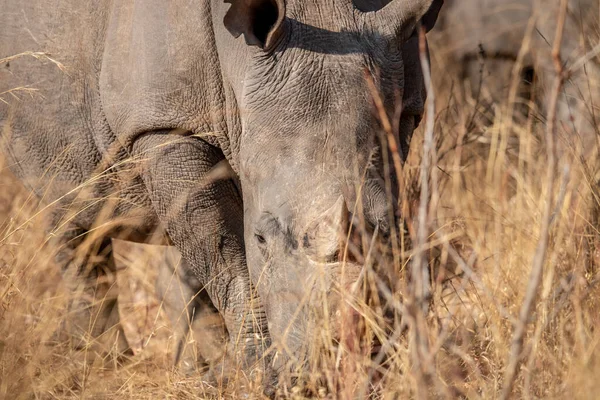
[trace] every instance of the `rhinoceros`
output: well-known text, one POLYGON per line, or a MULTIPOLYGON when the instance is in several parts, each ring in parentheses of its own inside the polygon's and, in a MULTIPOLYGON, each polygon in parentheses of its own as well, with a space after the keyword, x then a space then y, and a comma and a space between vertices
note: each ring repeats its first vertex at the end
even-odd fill
MULTIPOLYGON (((405 151, 423 112, 425 93, 419 58, 417 25, 431 28, 444 0, 228 0, 186 0, 160 1, 58 0, 54 2, 5 0, 0 18, 0 74, 2 149, 14 174, 52 208, 50 228, 60 250, 56 258, 68 279, 85 295, 71 304, 73 320, 64 330, 74 339, 90 333, 94 338, 115 324, 122 352, 128 347, 120 328, 116 299, 103 288, 115 269, 111 257, 111 238, 175 245, 204 295, 202 299, 222 315, 230 341, 229 358, 246 367, 254 367, 272 341, 282 343, 289 352, 297 351, 306 337, 306 321, 295 312, 301 301, 316 291, 329 292, 340 278, 338 226, 357 201, 363 205, 366 221, 384 234, 389 230, 388 211, 393 205, 385 195, 382 163, 377 161, 379 120, 373 109, 371 83, 384 101, 385 110, 391 117, 401 107, 394 133, 405 151), (326 287, 311 283, 319 265, 326 266, 326 287)), ((350 263, 345 267, 348 276, 357 276, 361 266, 350 263)))
MULTIPOLYGON (((549 94, 555 78, 555 65, 551 55, 558 21, 560 1, 510 0, 449 0, 431 41, 441 65, 455 71, 454 79, 463 87, 462 83, 467 82, 471 89, 470 95, 480 100, 503 101, 507 99, 513 79, 513 70, 522 50, 521 75, 516 77, 529 85, 534 78, 540 91, 534 97, 545 114, 548 109, 549 94)), ((558 119, 562 134, 558 145, 563 149, 582 147, 587 150, 597 141, 597 111, 599 96, 600 65, 597 58, 598 53, 600 18, 600 2, 596 0, 568 0, 565 27, 560 49, 561 59, 566 69, 572 67, 565 82, 558 104, 558 119)), ((531 94, 527 87, 524 94, 531 94)))

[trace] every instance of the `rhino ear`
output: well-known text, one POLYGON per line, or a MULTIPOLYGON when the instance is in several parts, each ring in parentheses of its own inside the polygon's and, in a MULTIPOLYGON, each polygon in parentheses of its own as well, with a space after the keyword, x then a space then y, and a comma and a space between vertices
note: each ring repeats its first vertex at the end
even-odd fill
POLYGON ((243 34, 247 44, 257 46, 263 49, 269 48, 276 40, 282 30, 285 13, 285 5, 284 0, 225 0, 226 3, 231 3, 231 7, 226 14, 224 20, 224 24, 228 31, 236 38, 243 34))
POLYGON ((391 0, 382 8, 376 11, 362 13, 362 18, 366 26, 372 27, 385 34, 395 35, 405 41, 413 34, 416 26, 422 21, 424 27, 428 30, 432 28, 436 21, 444 0, 391 0))
POLYGON ((422 19, 422 23, 427 32, 434 28, 435 25, 438 18, 439 13, 444 3, 444 0, 434 0, 426 13, 422 19))

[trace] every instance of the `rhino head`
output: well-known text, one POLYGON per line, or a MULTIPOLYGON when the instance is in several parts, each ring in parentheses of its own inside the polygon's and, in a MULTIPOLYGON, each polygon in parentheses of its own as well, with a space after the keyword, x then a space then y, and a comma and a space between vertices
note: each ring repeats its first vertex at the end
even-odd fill
POLYGON ((373 86, 384 101, 385 110, 389 116, 397 115, 395 134, 404 151, 423 112, 424 94, 415 29, 421 19, 426 27, 432 27, 443 0, 359 0, 234 0, 225 18, 225 26, 236 37, 243 34, 247 44, 253 46, 251 60, 246 68, 239 105, 243 132, 239 141, 239 174, 243 192, 245 241, 250 275, 265 306, 272 340, 286 356, 301 358, 312 335, 311 310, 327 308, 334 314, 340 299, 339 293, 350 286, 359 276, 362 267, 359 263, 341 262, 339 256, 351 212, 360 204, 368 224, 386 234, 390 226, 388 212, 395 204, 386 197, 379 137, 381 126, 373 105, 373 86), (402 107, 401 116, 395 111, 402 107))

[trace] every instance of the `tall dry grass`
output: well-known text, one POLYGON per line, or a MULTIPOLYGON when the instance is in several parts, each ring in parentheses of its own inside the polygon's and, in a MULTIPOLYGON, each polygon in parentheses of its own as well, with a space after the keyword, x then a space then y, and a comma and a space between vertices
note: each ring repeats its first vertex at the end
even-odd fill
MULTIPOLYGON (((548 142, 545 136, 548 125, 534 116, 540 112, 533 102, 528 104, 529 114, 516 114, 510 97, 484 108, 477 99, 460 90, 461 81, 447 78, 445 60, 436 59, 434 48, 433 71, 436 98, 433 164, 424 187, 421 175, 423 142, 428 124, 424 121, 414 137, 409 159, 403 170, 412 229, 426 228, 426 235, 404 251, 398 260, 403 280, 391 296, 386 310, 347 295, 346 307, 362 318, 361 329, 381 341, 381 355, 376 363, 361 341, 350 332, 350 340, 331 348, 332 333, 326 329, 316 330, 311 342, 323 344, 293 383, 278 388, 280 396, 291 398, 318 397, 348 398, 374 396, 385 398, 500 398, 510 391, 515 398, 598 398, 600 392, 599 313, 598 263, 600 256, 598 164, 596 148, 562 152, 552 174, 548 175, 548 142), (420 265, 427 265, 423 291, 413 290, 420 265), (399 317, 391 324, 383 317, 387 311, 399 317), (418 207, 425 188, 428 208, 418 207), (540 267, 539 283, 532 271, 537 263, 540 267)), ((170 326, 153 292, 157 266, 166 256, 162 248, 116 244, 121 315, 127 337, 136 355, 121 364, 94 352, 94 347, 76 351, 53 341, 53 333, 62 320, 70 294, 59 276, 45 229, 45 207, 14 180, 3 164, 0 181, 0 398, 219 398, 262 398, 259 386, 247 388, 232 382, 228 388, 212 388, 195 376, 186 377, 171 367, 167 356, 172 350, 170 326)))

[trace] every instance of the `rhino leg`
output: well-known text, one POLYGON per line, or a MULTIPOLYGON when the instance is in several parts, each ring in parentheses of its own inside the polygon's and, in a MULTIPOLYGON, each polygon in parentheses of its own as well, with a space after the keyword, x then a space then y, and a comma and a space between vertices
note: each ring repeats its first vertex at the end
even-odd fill
MULTIPOLYGON (((144 160, 141 174, 155 209, 171 240, 187 262, 191 271, 205 289, 213 304, 223 317, 229 336, 229 347, 225 363, 238 365, 247 370, 254 370, 263 359, 263 348, 268 344, 265 312, 252 287, 245 255, 242 199, 221 151, 198 138, 170 135, 166 132, 152 132, 139 137, 133 145, 133 153, 144 160)), ((226 377, 231 371, 224 367, 225 371, 213 372, 214 377, 226 377)))
POLYGON ((59 239, 61 243, 60 250, 57 254, 56 261, 61 267, 63 277, 71 295, 68 302, 68 313, 55 336, 62 341, 68 341, 73 348, 80 349, 95 348, 100 353, 119 356, 132 355, 120 322, 117 297, 118 291, 116 284, 116 269, 112 254, 112 242, 110 238, 103 238, 91 241, 85 230, 75 228, 62 235, 59 239))
POLYGON ((160 265, 156 285, 156 292, 171 323, 173 331, 173 365, 180 368, 184 373, 189 375, 195 372, 203 372, 210 366, 222 358, 226 340, 226 332, 222 318, 208 297, 206 292, 196 277, 191 274, 191 270, 176 252, 175 248, 168 248, 164 262, 160 265))

